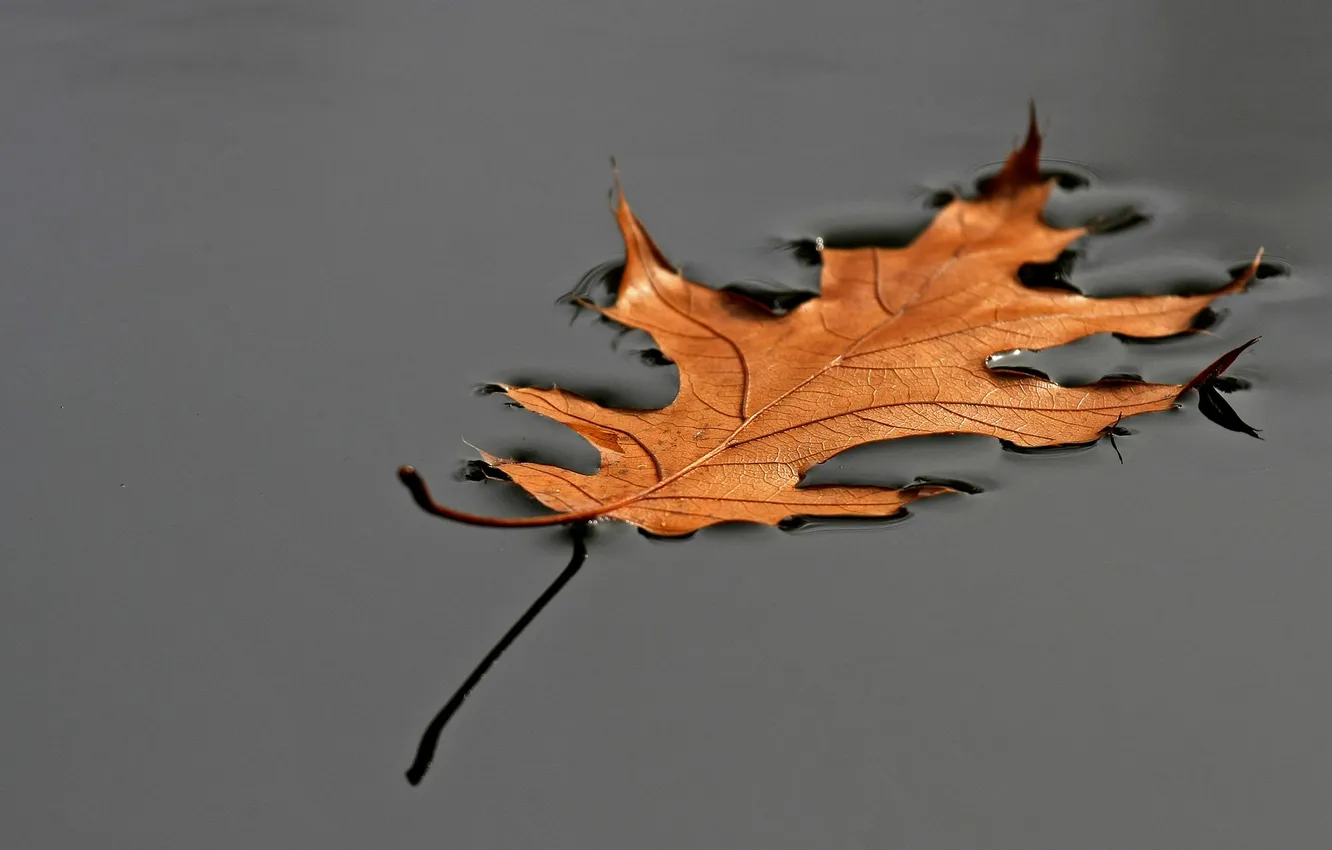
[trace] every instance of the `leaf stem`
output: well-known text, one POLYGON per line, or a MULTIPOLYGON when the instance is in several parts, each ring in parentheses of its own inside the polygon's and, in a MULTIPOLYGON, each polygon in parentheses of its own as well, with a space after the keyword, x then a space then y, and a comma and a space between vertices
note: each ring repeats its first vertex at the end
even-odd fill
POLYGON ((410 492, 415 502, 423 511, 436 516, 472 525, 488 527, 539 527, 580 522, 596 519, 608 510, 619 505, 601 506, 592 509, 533 517, 510 518, 490 517, 458 511, 435 502, 421 476, 413 467, 408 465, 399 468, 398 477, 410 492))
POLYGON ((414 786, 419 784, 432 763, 443 729, 490 668, 525 629, 581 568, 586 561, 587 551, 585 540, 587 535, 587 524, 581 521, 570 528, 573 544, 573 553, 568 565, 510 628, 479 663, 430 722, 421 737, 414 760, 406 773, 407 781, 414 786))

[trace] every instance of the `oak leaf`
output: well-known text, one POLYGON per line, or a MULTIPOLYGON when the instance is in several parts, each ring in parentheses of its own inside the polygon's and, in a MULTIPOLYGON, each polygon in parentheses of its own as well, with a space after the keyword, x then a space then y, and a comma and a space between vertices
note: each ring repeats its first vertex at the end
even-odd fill
POLYGON ((953 491, 949 485, 924 483, 897 489, 866 486, 799 486, 807 470, 856 445, 927 434, 979 434, 1000 438, 1022 448, 1096 441, 1126 417, 1171 408, 1182 393, 1220 374, 1243 348, 1235 350, 1183 385, 1107 379, 1089 386, 1066 387, 1036 376, 990 369, 986 358, 1011 349, 1045 349, 1105 331, 1141 338, 1170 336, 1189 330, 1196 315, 1217 298, 1242 290, 1255 275, 1257 261, 1227 286, 1209 294, 1094 298, 1063 290, 1027 287, 1017 277, 1023 264, 1052 262, 1087 230, 1048 226, 1041 214, 1055 182, 1039 174, 1040 135, 1033 118, 1026 140, 975 199, 953 198, 909 246, 822 251, 821 293, 781 315, 735 292, 715 290, 687 280, 667 261, 619 191, 615 215, 625 244, 625 266, 613 306, 599 308, 610 320, 648 332, 679 369, 679 392, 674 402, 659 410, 609 409, 560 388, 501 387, 515 403, 573 428, 601 452, 600 470, 589 476, 551 465, 505 460, 483 452, 483 457, 556 514, 522 519, 483 518, 436 505, 410 466, 399 472, 423 508, 442 516, 485 525, 527 526, 603 518, 623 519, 657 535, 679 535, 728 520, 772 524, 793 516, 887 517, 918 499, 953 491))

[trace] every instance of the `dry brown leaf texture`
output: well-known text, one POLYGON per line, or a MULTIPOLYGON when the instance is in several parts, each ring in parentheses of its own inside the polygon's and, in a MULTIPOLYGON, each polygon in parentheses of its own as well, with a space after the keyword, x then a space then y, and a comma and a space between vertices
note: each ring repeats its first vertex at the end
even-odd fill
POLYGON ((679 369, 679 392, 673 403, 659 410, 612 410, 559 388, 502 387, 514 402, 575 429, 601 452, 600 471, 590 476, 555 466, 483 456, 557 515, 498 521, 437 506, 410 467, 400 473, 423 507, 443 516, 479 524, 540 525, 605 517, 625 520, 658 535, 679 535, 729 520, 773 524, 792 516, 886 517, 918 499, 952 491, 946 485, 926 484, 897 489, 863 486, 798 486, 808 469, 850 448, 867 443, 927 434, 981 434, 1026 448, 1095 441, 1124 418, 1170 408, 1182 393, 1231 363, 1230 354, 1185 385, 1118 380, 1071 388, 1031 375, 991 370, 986 358, 1009 349, 1046 349, 1106 331, 1147 339, 1188 331, 1195 316, 1217 298, 1243 289, 1252 278, 1258 262, 1221 290, 1209 294, 1093 298, 1062 290, 1029 288, 1016 277, 1023 264, 1050 262, 1087 231, 1050 227, 1041 216, 1054 181, 1042 179, 1038 166, 1041 139, 1033 118, 1026 140, 975 200, 953 199, 908 247, 822 251, 821 294, 780 315, 736 293, 714 290, 679 276, 619 192, 616 216, 625 244, 625 268, 613 306, 599 309, 611 320, 648 332, 679 369))

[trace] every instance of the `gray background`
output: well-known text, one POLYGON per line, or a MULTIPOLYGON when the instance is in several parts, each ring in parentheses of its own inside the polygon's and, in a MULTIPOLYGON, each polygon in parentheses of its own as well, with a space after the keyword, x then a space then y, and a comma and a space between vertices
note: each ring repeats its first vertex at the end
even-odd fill
POLYGON ((1332 13, 1318 3, 821 2, 271 2, 10 0, 0 5, 0 674, 0 820, 9 847, 1203 848, 1312 847, 1332 842, 1332 699, 1326 506, 1330 175, 1332 13), (1152 226, 1094 242, 1076 280, 1152 288, 1190 276, 1215 283, 1262 244, 1294 270, 1228 302, 1216 336, 1156 347, 1092 344, 1082 355, 1172 381, 1253 334, 1266 337, 1233 371, 1256 385, 1231 399, 1266 441, 1223 431, 1191 410, 1134 420, 1121 467, 1109 445, 1055 458, 1014 456, 981 439, 869 450, 837 466, 866 480, 962 475, 990 488, 982 496, 940 500, 893 528, 786 535, 770 529, 705 533, 686 543, 653 543, 625 528, 599 528, 588 567, 467 702, 421 789, 401 779, 424 721, 569 555, 556 531, 506 532, 449 525, 418 513, 392 476, 398 463, 417 463, 444 502, 476 511, 531 513, 521 497, 449 477, 474 444, 588 465, 593 453, 557 427, 470 391, 485 380, 548 380, 650 405, 670 399, 675 374, 608 347, 613 333, 552 304, 588 268, 620 252, 606 202, 608 153, 618 155, 631 199, 668 254, 705 282, 812 277, 764 245, 852 218, 918 214, 922 190, 969 180, 1019 138, 1028 97, 1038 101, 1053 157, 1095 172, 1092 205, 1132 200, 1154 215, 1152 226))

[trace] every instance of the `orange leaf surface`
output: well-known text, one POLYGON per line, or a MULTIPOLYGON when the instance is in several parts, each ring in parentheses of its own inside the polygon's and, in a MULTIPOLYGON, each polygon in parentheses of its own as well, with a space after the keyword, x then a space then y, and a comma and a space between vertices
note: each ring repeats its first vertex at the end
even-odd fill
POLYGON ((736 293, 714 290, 680 277, 655 244, 620 192, 616 217, 625 245, 625 268, 613 306, 598 309, 615 322, 648 332, 679 369, 680 392, 671 404, 659 410, 612 410, 559 388, 502 387, 514 402, 575 429, 601 452, 600 471, 588 476, 555 466, 483 456, 556 514, 512 521, 479 517, 435 505, 413 470, 406 466, 400 474, 425 509, 453 519, 491 525, 541 525, 605 517, 627 521, 658 535, 678 535, 728 520, 772 524, 793 516, 886 517, 918 499, 952 491, 945 485, 923 484, 897 489, 862 486, 799 486, 810 468, 856 445, 926 434, 981 434, 1028 448, 1087 442, 1103 436, 1122 418, 1170 408, 1181 394, 1229 365, 1234 352, 1184 385, 1109 380, 1074 389, 1034 376, 989 369, 987 357, 1010 349, 1046 349, 1102 332, 1157 338, 1189 330, 1194 317, 1218 297, 1241 290, 1252 280, 1258 262, 1224 288, 1204 295, 1093 298, 1062 290, 1029 288, 1016 277, 1021 265, 1053 261, 1086 230, 1051 228, 1041 215, 1054 183, 1041 178, 1038 166, 1041 139, 1034 118, 1026 140, 975 200, 953 199, 908 247, 822 251, 821 294, 780 315, 736 293))

